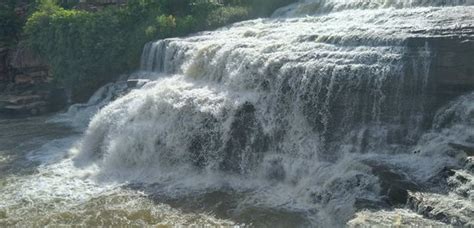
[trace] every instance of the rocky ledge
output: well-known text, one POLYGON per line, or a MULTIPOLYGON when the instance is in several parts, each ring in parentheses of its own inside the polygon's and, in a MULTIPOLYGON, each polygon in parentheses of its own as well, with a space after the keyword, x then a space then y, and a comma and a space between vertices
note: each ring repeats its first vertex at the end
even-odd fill
POLYGON ((10 83, 8 84, 0 84, 3 90, 0 94, 0 114, 15 115, 39 115, 60 110, 66 106, 67 102, 66 94, 64 89, 57 89, 46 83, 38 85, 28 84, 14 84, 10 83))
POLYGON ((47 63, 20 42, 16 47, 0 47, 0 113, 16 115, 20 114, 29 115, 37 115, 49 112, 57 111, 66 106, 67 102, 67 98, 64 89, 57 88, 51 83, 51 79, 47 63))

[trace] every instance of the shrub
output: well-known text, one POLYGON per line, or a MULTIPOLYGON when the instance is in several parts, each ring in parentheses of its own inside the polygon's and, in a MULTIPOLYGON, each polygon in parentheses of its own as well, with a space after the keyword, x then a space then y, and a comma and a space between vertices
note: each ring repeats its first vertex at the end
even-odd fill
POLYGON ((133 32, 133 28, 129 27, 130 31, 126 30, 127 24, 126 16, 118 9, 108 9, 99 13, 93 13, 75 10, 68 10, 52 5, 42 4, 39 11, 35 12, 29 19, 25 29, 29 37, 29 43, 32 48, 46 58, 50 65, 55 82, 67 87, 72 93, 73 101, 85 101, 90 94, 103 84, 111 80, 120 73, 125 72, 137 65, 136 61, 140 53, 138 45, 144 42, 133 42, 129 32, 133 32))
MULTIPOLYGON (((99 87, 108 82, 113 80, 122 73, 126 73, 137 68, 143 45, 152 40, 176 36, 182 36, 202 30, 213 29, 226 24, 249 18, 277 7, 265 0, 227 0, 222 4, 208 0, 133 0, 123 7, 110 7, 98 12, 89 12, 71 9, 65 9, 57 5, 55 0, 40 0, 37 11, 29 17, 25 29, 30 46, 49 62, 54 80, 58 84, 64 86, 71 91, 73 102, 84 102, 99 87)), ((282 3, 290 0, 274 0, 282 3)))
POLYGON ((22 6, 22 10, 27 10, 31 8, 34 8, 35 2, 34 0, 25 0, 21 1, 15 0, 2 0, 0 3, 0 43, 4 43, 10 46, 15 45, 20 38, 22 28, 26 20, 26 15, 22 15, 27 13, 29 12, 16 12, 18 6, 21 2, 22 6))
POLYGON ((224 25, 244 20, 248 18, 249 18, 249 9, 245 7, 241 6, 227 6, 225 7, 221 7, 212 11, 208 16, 207 20, 207 24, 210 28, 223 26, 224 25))

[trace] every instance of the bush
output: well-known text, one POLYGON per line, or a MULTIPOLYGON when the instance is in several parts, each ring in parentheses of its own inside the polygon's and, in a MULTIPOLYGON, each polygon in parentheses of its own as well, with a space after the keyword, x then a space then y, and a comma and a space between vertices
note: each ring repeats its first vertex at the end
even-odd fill
MULTIPOLYGON (((4 43, 8 45, 8 46, 12 46, 16 44, 19 39, 21 34, 22 28, 26 20, 26 15, 24 16, 16 12, 16 8, 19 3, 26 5, 26 10, 30 7, 33 8, 35 1, 33 0, 26 0, 22 1, 12 0, 3 0, 0 3, 0 43, 4 43)), ((28 13, 24 12, 22 13, 28 13)))
POLYGON ((27 22, 25 30, 29 37, 29 43, 32 48, 46 58, 50 65, 55 82, 66 87, 72 91, 72 98, 76 101, 85 101, 90 94, 103 84, 111 80, 117 75, 130 69, 137 65, 136 60, 140 54, 139 47, 140 43, 132 41, 129 32, 133 32, 132 27, 128 27, 131 31, 125 30, 127 23, 126 16, 117 9, 108 9, 99 13, 93 13, 75 10, 66 10, 55 5, 42 4, 39 10, 32 15, 27 22))
MULTIPOLYGON (((202 0, 138 0, 130 1, 125 7, 110 7, 98 12, 89 12, 71 9, 65 9, 57 5, 54 0, 40 0, 37 11, 31 15, 27 22, 25 29, 30 46, 49 62, 54 80, 58 84, 67 88, 72 92, 72 101, 77 102, 85 101, 97 89, 104 84, 115 79, 122 73, 126 73, 137 68, 143 45, 152 40, 185 35, 207 29, 213 29, 226 24, 246 19, 267 7, 275 8, 276 6, 264 0, 233 0, 219 4, 214 1, 202 0), (255 2, 266 3, 256 10, 255 2)), ((281 2, 290 0, 275 0, 281 2)))
POLYGON ((225 7, 221 7, 212 11, 208 16, 207 20, 207 24, 210 28, 223 26, 224 25, 244 20, 248 18, 249 18, 249 9, 245 7, 241 6, 227 6, 225 7))

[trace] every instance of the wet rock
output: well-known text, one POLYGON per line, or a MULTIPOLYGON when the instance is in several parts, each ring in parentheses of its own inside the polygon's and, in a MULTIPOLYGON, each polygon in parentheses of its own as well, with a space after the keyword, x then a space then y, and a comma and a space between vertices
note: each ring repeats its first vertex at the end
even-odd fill
POLYGON ((16 114, 37 115, 47 113, 47 112, 58 111, 63 108, 67 105, 67 99, 64 94, 53 89, 51 90, 40 91, 40 93, 34 94, 38 92, 32 91, 27 91, 20 93, 25 95, 6 95, 0 96, 0 113, 7 114, 16 114))
POLYGON ((412 181, 401 173, 398 172, 391 167, 385 164, 377 164, 368 162, 368 164, 372 169, 372 173, 378 177, 380 182, 381 188, 381 193, 386 203, 393 206, 400 205, 404 205, 407 201, 409 196, 408 191, 420 190, 420 187, 416 183, 412 181))
POLYGON ((450 189, 450 192, 454 193, 461 197, 465 198, 466 200, 470 200, 474 199, 474 175, 468 171, 466 170, 456 170, 454 175, 448 178, 447 182, 450 189))
POLYGON ((427 218, 436 220, 456 226, 470 226, 474 225, 472 219, 474 216, 474 209, 471 201, 467 201, 455 195, 447 195, 432 193, 409 192, 407 204, 408 207, 427 218))
POLYGON ((200 122, 200 128, 197 134, 193 136, 190 140, 188 144, 188 149, 190 153, 190 157, 194 165, 199 168, 203 168, 209 164, 209 160, 213 158, 212 154, 219 150, 222 146, 218 124, 218 120, 210 114, 200 122))
POLYGON ((127 80, 127 88, 131 89, 134 88, 139 88, 146 84, 146 83, 150 81, 146 79, 131 79, 127 80))
POLYGON ((428 127, 431 126, 433 115, 438 109, 446 104, 453 99, 470 91, 474 91, 474 65, 472 61, 474 58, 474 27, 467 27, 463 29, 449 29, 426 31, 413 31, 413 33, 430 34, 430 37, 422 36, 413 37, 406 40, 409 56, 420 55, 418 56, 429 60, 427 95, 423 105, 425 105, 425 114, 426 118, 424 126, 428 127))
POLYGON ((37 101, 39 102, 34 102, 26 104, 16 105, 8 105, 4 107, 4 111, 10 113, 19 114, 23 114, 38 115, 46 113, 48 111, 47 107, 47 103, 43 101, 37 101))
POLYGON ((464 163, 464 169, 472 173, 474 173, 474 157, 470 156, 472 157, 469 157, 465 158, 464 163))
POLYGON ((249 102, 245 102, 235 113, 233 122, 231 124, 228 138, 225 143, 224 150, 224 157, 220 166, 222 170, 241 174, 246 172, 257 163, 261 162, 262 153, 268 150, 269 142, 268 137, 263 132, 263 130, 260 124, 256 118, 256 110, 253 104, 249 102))

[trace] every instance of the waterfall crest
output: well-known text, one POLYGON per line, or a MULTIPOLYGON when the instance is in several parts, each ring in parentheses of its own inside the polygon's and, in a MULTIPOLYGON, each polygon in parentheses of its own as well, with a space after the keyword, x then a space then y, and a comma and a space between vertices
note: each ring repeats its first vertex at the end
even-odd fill
POLYGON ((474 5, 474 0, 395 0, 303 0, 286 7, 284 7, 274 12, 273 17, 291 17, 300 16, 321 14, 341 11, 346 10, 354 10, 381 9, 388 8, 395 9, 421 7, 432 7, 455 6, 470 6, 474 5))

